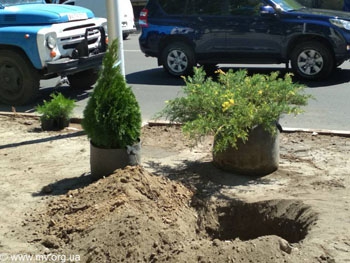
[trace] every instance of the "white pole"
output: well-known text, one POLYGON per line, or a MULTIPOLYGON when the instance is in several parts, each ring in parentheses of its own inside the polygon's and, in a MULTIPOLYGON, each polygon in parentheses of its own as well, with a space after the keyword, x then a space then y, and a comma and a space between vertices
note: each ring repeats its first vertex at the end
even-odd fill
POLYGON ((119 53, 118 55, 120 60, 116 63, 119 63, 122 75, 125 77, 124 51, 123 44, 123 36, 121 22, 122 13, 121 12, 121 0, 106 0, 107 17, 108 29, 108 38, 111 43, 114 39, 118 38, 119 50, 118 49, 119 53))

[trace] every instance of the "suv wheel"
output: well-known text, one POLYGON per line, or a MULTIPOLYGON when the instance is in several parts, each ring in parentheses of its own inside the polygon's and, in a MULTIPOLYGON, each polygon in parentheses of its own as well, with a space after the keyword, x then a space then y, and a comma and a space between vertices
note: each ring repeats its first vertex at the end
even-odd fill
POLYGON ((291 61, 292 67, 296 74, 300 76, 305 79, 313 80, 322 79, 328 77, 334 68, 334 60, 332 55, 329 49, 323 44, 318 42, 310 41, 297 45, 292 52, 291 57, 291 61))
POLYGON ((163 49, 161 59, 164 68, 170 75, 177 76, 187 75, 191 73, 195 64, 194 54, 191 48, 187 45, 179 42, 174 43, 170 44, 163 49))
POLYGON ((207 74, 208 75, 214 75, 216 70, 218 70, 218 68, 217 64, 204 64, 200 65, 202 66, 204 70, 207 74))

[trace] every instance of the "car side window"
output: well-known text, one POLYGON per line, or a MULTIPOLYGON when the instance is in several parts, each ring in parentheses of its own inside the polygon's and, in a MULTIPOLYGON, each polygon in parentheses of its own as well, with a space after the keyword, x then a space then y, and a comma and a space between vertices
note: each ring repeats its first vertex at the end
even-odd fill
POLYGON ((195 6, 195 11, 196 9, 198 14, 211 15, 221 15, 222 13, 222 8, 221 8, 223 1, 219 0, 209 0, 211 1, 203 0, 194 0, 195 6))
POLYGON ((225 15, 229 14, 234 15, 255 15, 259 12, 259 8, 261 4, 261 0, 202 0, 157 0, 164 11, 164 12, 170 15, 184 15, 182 14, 191 15, 225 15))
POLYGON ((191 1, 189 0, 158 0, 158 2, 164 11, 166 13, 170 15, 180 15, 185 14, 186 10, 186 6, 189 4, 187 2, 191 1))
POLYGON ((259 9, 261 5, 262 5, 261 0, 228 0, 230 1, 229 8, 229 13, 232 15, 240 15, 251 16, 259 14, 259 9))

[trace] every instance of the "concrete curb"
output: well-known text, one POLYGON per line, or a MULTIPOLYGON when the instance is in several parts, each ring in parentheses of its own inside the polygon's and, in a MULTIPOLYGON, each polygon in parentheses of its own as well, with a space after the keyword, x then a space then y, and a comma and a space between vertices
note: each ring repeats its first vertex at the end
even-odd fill
POLYGON ((350 131, 338 130, 319 129, 312 129, 298 128, 282 127, 282 132, 289 133, 296 132, 300 132, 311 133, 317 135, 317 134, 322 135, 335 135, 345 137, 350 137, 350 131))
MULTIPOLYGON (((0 111, 0 115, 12 117, 21 117, 36 118, 40 118, 41 115, 36 113, 31 113, 13 112, 6 112, 0 111)), ((74 117, 70 119, 71 124, 72 123, 75 123, 80 124, 82 119, 74 117)))
POLYGON ((0 111, 0 115, 6 116, 10 116, 17 117, 15 116, 23 117, 21 116, 25 117, 38 118, 41 116, 39 115, 34 113, 30 113, 14 112, 8 112, 0 111))
MULTIPOLYGON (((333 135, 345 137, 350 137, 350 131, 340 130, 318 129, 298 128, 286 127, 282 127, 282 132, 289 133, 301 132, 310 133, 316 135, 333 135)), ((6 112, 0 111, 0 115, 6 116, 19 117, 40 118, 40 115, 35 113, 28 113, 10 112, 6 112)), ((151 126, 174 125, 181 125, 181 123, 172 123, 168 121, 162 121, 150 120, 150 121, 142 123, 142 126, 148 125, 151 126)), ((82 119, 83 118, 76 118, 72 117, 70 122, 80 124, 82 119)))
MULTIPOLYGON (((297 132, 301 132, 310 133, 315 135, 319 134, 320 135, 335 135, 345 137, 350 137, 350 131, 338 130, 318 129, 297 128, 288 127, 282 127, 282 132, 289 133, 297 132)), ((149 126, 155 126, 168 125, 172 124, 170 122, 166 121, 159 121, 152 120, 148 121, 148 123, 149 126)), ((182 125, 179 123, 172 123, 174 125, 182 125)))

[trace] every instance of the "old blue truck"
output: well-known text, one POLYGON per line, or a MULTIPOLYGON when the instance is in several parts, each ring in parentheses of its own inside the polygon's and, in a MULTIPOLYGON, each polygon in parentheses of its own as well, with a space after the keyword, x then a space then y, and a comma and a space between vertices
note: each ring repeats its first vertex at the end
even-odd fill
POLYGON ((96 82, 103 57, 106 51, 107 41, 107 22, 105 18, 98 18, 88 9, 76 6, 50 4, 46 4, 44 0, 0 0, 0 102, 13 106, 27 104, 35 98, 40 86, 40 80, 54 78, 60 76, 68 79, 72 88, 78 88, 90 86, 96 82))

